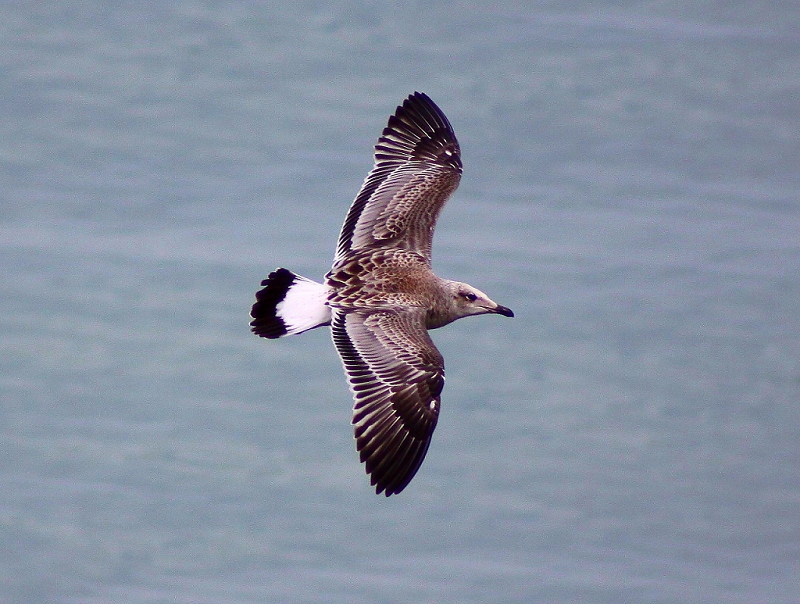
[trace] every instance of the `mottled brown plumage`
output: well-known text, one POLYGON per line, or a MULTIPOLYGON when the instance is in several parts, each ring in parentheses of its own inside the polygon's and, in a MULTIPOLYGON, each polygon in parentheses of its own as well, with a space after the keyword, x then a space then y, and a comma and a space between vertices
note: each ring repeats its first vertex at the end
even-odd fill
POLYGON ((375 164, 350 208, 341 231, 332 268, 326 276, 323 286, 280 268, 268 277, 253 309, 253 330, 260 336, 275 338, 330 324, 335 345, 343 363, 354 399, 353 422, 357 448, 377 493, 389 495, 401 492, 414 476, 425 457, 438 418, 441 392, 444 385, 444 361, 427 332, 465 316, 490 313, 513 316, 510 310, 493 302, 484 293, 466 284, 437 277, 431 269, 431 245, 436 221, 447 199, 458 186, 462 168, 459 145, 447 118, 425 94, 415 92, 396 110, 375 146, 375 164))

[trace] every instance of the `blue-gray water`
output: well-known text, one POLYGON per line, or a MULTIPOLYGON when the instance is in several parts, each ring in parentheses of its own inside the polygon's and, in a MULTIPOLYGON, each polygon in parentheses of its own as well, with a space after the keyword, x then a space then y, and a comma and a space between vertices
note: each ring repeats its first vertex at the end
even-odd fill
POLYGON ((0 16, 0 603, 303 602, 790 603, 800 594, 800 49, 800 10, 796 2, 492 2, 465 3, 297 2, 4 3, 0 16), (516 319, 480 316, 433 333, 449 369, 442 414, 427 460, 405 493, 389 499, 375 496, 357 459, 349 425, 351 401, 338 360, 325 330, 273 343, 250 335, 247 315, 260 279, 279 264, 318 279, 327 271, 343 215, 371 164, 371 149, 390 112, 413 90, 426 91, 447 113, 462 143, 465 177, 438 224, 433 263, 441 275, 470 282, 516 311, 516 319))

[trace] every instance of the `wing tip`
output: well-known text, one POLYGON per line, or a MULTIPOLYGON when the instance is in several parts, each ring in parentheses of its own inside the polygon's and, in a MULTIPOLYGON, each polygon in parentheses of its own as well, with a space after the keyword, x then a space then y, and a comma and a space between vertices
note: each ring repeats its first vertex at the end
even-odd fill
POLYGON ((460 157, 460 148, 452 126, 444 113, 428 95, 417 91, 408 96, 389 119, 375 147, 375 165, 421 161, 431 162, 454 170, 461 174, 462 164, 460 157))
POLYGON ((380 468, 385 464, 381 462, 370 475, 370 484, 374 486, 378 495, 382 493, 387 497, 401 493, 407 487, 417 474, 427 454, 431 439, 423 441, 417 441, 407 447, 406 451, 400 452, 398 458, 390 461, 388 467, 380 468))

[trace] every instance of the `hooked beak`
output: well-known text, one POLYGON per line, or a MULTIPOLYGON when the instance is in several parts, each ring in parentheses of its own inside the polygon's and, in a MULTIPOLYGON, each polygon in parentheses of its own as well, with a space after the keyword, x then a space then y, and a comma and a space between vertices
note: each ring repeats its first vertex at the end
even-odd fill
POLYGON ((501 305, 497 305, 497 307, 491 310, 492 313, 499 314, 508 317, 514 317, 513 311, 509 308, 501 305))

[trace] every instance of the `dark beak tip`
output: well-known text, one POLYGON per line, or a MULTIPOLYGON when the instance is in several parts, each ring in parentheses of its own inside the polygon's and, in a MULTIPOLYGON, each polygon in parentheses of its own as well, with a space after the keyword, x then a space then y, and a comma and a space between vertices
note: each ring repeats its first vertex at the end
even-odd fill
POLYGON ((496 313, 508 317, 514 317, 514 313, 510 308, 503 306, 498 305, 497 310, 496 308, 496 313))

